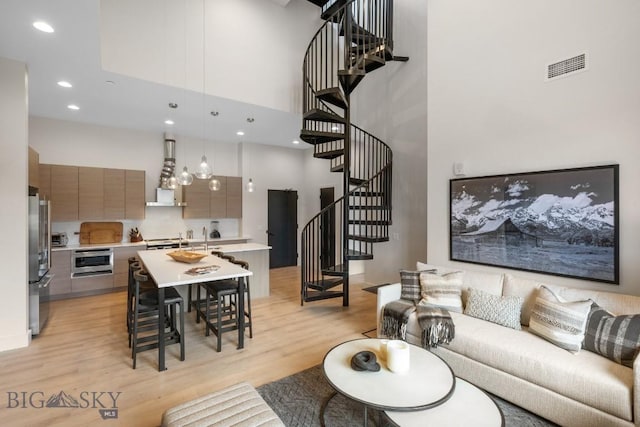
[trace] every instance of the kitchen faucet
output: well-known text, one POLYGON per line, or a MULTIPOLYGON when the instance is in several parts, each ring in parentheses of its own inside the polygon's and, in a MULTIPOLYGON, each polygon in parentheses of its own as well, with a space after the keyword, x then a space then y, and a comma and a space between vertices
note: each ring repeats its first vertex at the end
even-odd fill
POLYGON ((203 226, 204 244, 204 249, 205 253, 208 252, 208 240, 207 242, 208 235, 206 226, 203 226))

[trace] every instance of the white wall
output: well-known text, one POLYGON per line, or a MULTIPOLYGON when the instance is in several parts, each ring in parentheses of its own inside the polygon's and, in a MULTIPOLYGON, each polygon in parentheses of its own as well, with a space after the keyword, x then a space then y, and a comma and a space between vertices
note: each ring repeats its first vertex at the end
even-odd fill
MULTIPOLYGON (((314 33, 321 25, 320 8, 305 0, 293 0, 283 7, 275 3, 262 0, 207 0, 205 6, 205 51, 207 59, 205 88, 208 94, 285 111, 299 113, 301 103, 301 69, 305 50, 314 33)), ((203 1, 137 0, 102 0, 101 5, 101 53, 103 69, 158 83, 187 88, 196 91, 203 91, 203 1)))
POLYGON ((394 54, 400 56, 410 56, 408 63, 389 62, 383 67, 367 75, 352 95, 352 121, 388 144, 393 151, 393 223, 390 228, 391 241, 374 245, 374 260, 365 261, 365 279, 371 283, 399 282, 399 270, 405 268, 415 268, 415 261, 426 257, 427 237, 426 213, 427 151, 427 95, 426 84, 427 62, 426 42, 427 3, 421 0, 408 0, 395 3, 394 54))
POLYGON ((27 195, 28 179, 28 137, 27 72, 25 64, 0 57, 0 134, 0 177, 4 183, 0 208, 1 227, 3 239, 11 243, 0 246, 0 287, 2 294, 0 301, 0 351, 28 346, 31 336, 28 327, 28 245, 28 200, 27 195))
POLYGON ((429 2, 427 33, 428 49, 428 259, 430 263, 455 265, 460 268, 497 270, 448 261, 448 185, 454 162, 464 162, 467 176, 475 176, 620 163, 620 246, 621 280, 620 286, 511 271, 515 274, 557 284, 640 294, 640 264, 636 261, 640 248, 639 192, 640 124, 640 52, 638 48, 640 4, 634 0, 611 2, 584 0, 517 2, 506 0, 475 1, 471 0, 437 0, 429 2), (585 52, 589 55, 588 71, 551 82, 544 82, 545 65, 585 52))

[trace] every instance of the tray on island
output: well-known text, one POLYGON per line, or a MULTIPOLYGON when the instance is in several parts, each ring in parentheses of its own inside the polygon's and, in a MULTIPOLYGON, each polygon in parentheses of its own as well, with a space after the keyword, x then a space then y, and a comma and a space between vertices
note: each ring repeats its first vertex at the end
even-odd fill
POLYGON ((166 254, 176 261, 186 263, 194 263, 198 262, 207 256, 207 254, 180 250, 178 251, 173 251, 166 254))
POLYGON ((211 273, 216 271, 221 267, 217 265, 206 265, 208 266, 194 267, 184 272, 187 274, 196 276, 198 275, 202 275, 211 273))

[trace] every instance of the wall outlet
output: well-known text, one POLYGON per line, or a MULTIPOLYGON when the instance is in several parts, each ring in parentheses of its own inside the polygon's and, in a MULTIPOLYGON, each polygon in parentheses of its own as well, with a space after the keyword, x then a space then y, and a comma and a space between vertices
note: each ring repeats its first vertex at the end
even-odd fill
POLYGON ((463 175, 465 174, 464 167, 464 163, 460 162, 455 162, 453 165, 453 171, 454 175, 458 176, 463 175))

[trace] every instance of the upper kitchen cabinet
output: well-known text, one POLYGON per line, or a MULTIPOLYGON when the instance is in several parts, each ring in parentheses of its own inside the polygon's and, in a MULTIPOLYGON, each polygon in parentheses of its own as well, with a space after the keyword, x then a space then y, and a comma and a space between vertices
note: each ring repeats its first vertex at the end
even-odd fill
POLYGON ((125 219, 145 219, 145 171, 129 170, 125 170, 125 219))
POLYGON ((227 177, 226 207, 226 218, 242 218, 242 177, 227 177))
POLYGON ((183 186, 183 201, 188 205, 183 208, 183 218, 187 219, 202 218, 242 218, 242 177, 236 177, 214 176, 220 183, 220 189, 216 191, 211 191, 208 186, 210 180, 204 180, 194 179, 193 185, 187 186, 183 186))
POLYGON ((28 149, 28 185, 31 187, 39 188, 40 184, 39 179, 39 153, 30 146, 28 149))
POLYGON ((220 189, 216 191, 210 191, 210 218, 227 218, 227 182, 228 178, 221 176, 215 176, 214 178, 220 182, 220 189))
POLYGON ((104 220, 116 220, 125 218, 125 170, 121 169, 103 169, 104 179, 104 186, 103 184, 104 197, 103 201, 104 207, 104 220))
POLYGON ((191 185, 182 187, 183 191, 183 202, 186 202, 187 206, 183 207, 183 218, 187 219, 200 218, 211 218, 210 213, 210 192, 208 185, 209 181, 202 179, 194 179, 191 185))
POLYGON ((105 197, 104 186, 105 182, 104 177, 104 170, 101 168, 85 167, 78 167, 78 218, 82 220, 102 220, 105 218, 104 209, 104 195, 105 197))
POLYGON ((78 167, 74 166, 51 165, 50 173, 51 191, 51 217, 52 221, 77 221, 79 218, 78 214, 79 210, 79 176, 78 167))
POLYGON ((85 220, 92 221, 132 219, 145 219, 145 171, 41 164, 39 169, 40 179, 40 193, 49 198, 52 204, 51 213, 53 222, 85 220))

